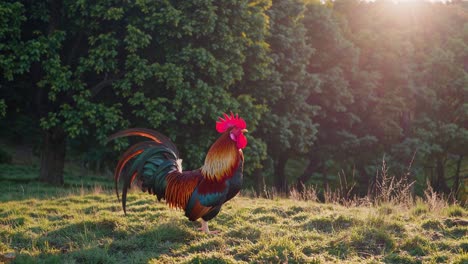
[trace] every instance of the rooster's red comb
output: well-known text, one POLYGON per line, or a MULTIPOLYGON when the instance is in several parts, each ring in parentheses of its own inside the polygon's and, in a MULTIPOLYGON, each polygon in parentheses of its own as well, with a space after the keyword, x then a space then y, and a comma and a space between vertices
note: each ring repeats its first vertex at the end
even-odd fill
POLYGON ((235 115, 231 112, 230 116, 225 113, 223 113, 224 118, 220 117, 219 116, 219 121, 216 122, 216 129, 219 133, 223 133, 232 127, 236 127, 240 129, 246 129, 246 123, 243 119, 238 116, 238 114, 235 115))

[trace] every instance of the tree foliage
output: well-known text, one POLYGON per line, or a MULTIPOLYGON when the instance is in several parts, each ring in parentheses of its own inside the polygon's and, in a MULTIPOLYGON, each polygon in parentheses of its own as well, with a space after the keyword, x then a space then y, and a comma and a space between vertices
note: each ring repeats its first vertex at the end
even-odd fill
POLYGON ((271 87, 272 92, 268 94, 268 105, 270 109, 269 113, 265 115, 261 127, 261 136, 267 142, 269 154, 273 161, 276 176, 275 185, 278 190, 288 191, 288 184, 285 174, 285 165, 290 156, 306 153, 314 141, 316 132, 316 125, 313 121, 316 109, 314 105, 308 104, 305 100, 316 86, 316 80, 306 71, 307 64, 312 53, 312 49, 306 41, 305 35, 306 31, 302 20, 306 5, 301 1, 280 0, 274 1, 272 7, 267 13, 270 18, 270 34, 267 40, 270 45, 270 55, 272 59, 272 71, 269 81, 265 84, 271 87))
MULTIPOLYGON (((250 49, 265 48, 263 35, 266 31, 266 17, 262 15, 269 2, 226 1, 170 2, 166 1, 157 3, 141 1, 133 3, 109 1, 104 0, 96 2, 50 1, 42 4, 35 1, 3 3, 6 15, 1 36, 5 42, 2 47, 6 54, 0 58, 0 63, 6 85, 15 84, 26 78, 30 71, 34 77, 29 86, 24 87, 24 93, 35 93, 40 126, 46 133, 45 144, 64 145, 66 137, 73 138, 92 135, 101 143, 112 132, 123 127, 141 125, 158 128, 178 142, 184 152, 188 165, 200 164, 205 151, 214 137, 213 129, 206 127, 221 113, 228 109, 253 111, 258 107, 251 97, 240 95, 234 97, 229 88, 241 80, 244 74, 243 64, 250 49), (202 133, 186 133, 191 129, 202 133)), ((259 115, 250 115, 250 123, 254 125, 259 115)), ((266 64, 255 66, 260 76, 266 64)), ((62 162, 55 159, 52 163, 62 162)), ((44 175, 45 180, 51 177, 44 175)))
POLYGON ((111 148, 102 144, 109 134, 121 128, 141 126, 159 130, 176 142, 184 156, 184 167, 193 168, 200 165, 210 144, 215 139, 214 120, 222 113, 228 111, 239 112, 248 122, 250 134, 246 157, 246 175, 255 181, 260 193, 264 183, 271 183, 280 191, 286 192, 291 184, 322 184, 325 188, 338 184, 342 175, 358 182, 356 192, 365 193, 379 180, 376 176, 384 156, 393 173, 417 180, 422 184, 427 180, 440 191, 460 191, 466 172, 468 107, 466 101, 468 82, 468 5, 463 2, 433 3, 422 0, 397 3, 389 0, 370 1, 348 0, 324 1, 283 0, 187 1, 146 1, 122 2, 110 0, 91 1, 20 1, 10 0, 0 3, 0 123, 6 127, 1 137, 15 138, 15 142, 39 145, 42 150, 41 179, 61 184, 64 155, 92 161, 112 159, 111 148), (290 161, 305 161, 305 171, 290 170, 290 161))

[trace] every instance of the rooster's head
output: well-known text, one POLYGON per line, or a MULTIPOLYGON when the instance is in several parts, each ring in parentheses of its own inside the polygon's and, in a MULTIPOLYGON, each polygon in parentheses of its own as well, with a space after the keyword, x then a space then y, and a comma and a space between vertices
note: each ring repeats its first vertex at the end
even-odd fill
POLYGON ((241 149, 245 148, 247 145, 247 139, 244 134, 249 131, 246 128, 246 122, 236 114, 235 116, 231 111, 231 114, 229 115, 225 113, 223 114, 224 118, 219 116, 219 120, 216 123, 216 130, 220 133, 224 133, 228 130, 231 140, 235 141, 238 148, 241 149))

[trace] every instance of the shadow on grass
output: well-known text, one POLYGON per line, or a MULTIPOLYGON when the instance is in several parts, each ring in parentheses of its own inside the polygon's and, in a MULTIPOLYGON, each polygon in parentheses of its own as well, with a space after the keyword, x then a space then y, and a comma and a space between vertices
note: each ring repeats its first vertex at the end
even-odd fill
POLYGON ((113 188, 109 186, 105 183, 101 186, 101 182, 75 183, 66 183, 61 186, 56 186, 44 183, 34 179, 4 179, 0 178, 0 202, 17 201, 21 201, 30 199, 43 200, 47 200, 53 198, 60 198, 71 194, 90 193, 95 191, 104 192, 114 192, 113 188))
POLYGON ((13 183, 20 184, 27 184, 31 182, 38 182, 39 180, 39 178, 38 177, 30 178, 8 178, 0 177, 0 182, 5 181, 9 181, 13 183))
POLYGON ((328 233, 338 232, 342 230, 347 229, 361 222, 358 221, 358 220, 342 216, 336 218, 330 217, 319 217, 312 219, 308 221, 302 225, 303 229, 308 231, 312 230, 316 230, 317 232, 328 233))
POLYGON ((25 249, 20 251, 16 256, 15 263, 131 263, 145 263, 163 254, 167 254, 177 250, 195 238, 192 232, 185 226, 178 226, 172 223, 163 224, 159 225, 152 229, 141 232, 132 232, 120 229, 118 221, 103 220, 98 222, 86 221, 67 225, 62 228, 53 231, 46 234, 37 240, 31 242, 31 239, 23 235, 17 238, 13 237, 13 243, 15 247, 25 249), (36 255, 32 255, 32 248, 39 253, 36 255))

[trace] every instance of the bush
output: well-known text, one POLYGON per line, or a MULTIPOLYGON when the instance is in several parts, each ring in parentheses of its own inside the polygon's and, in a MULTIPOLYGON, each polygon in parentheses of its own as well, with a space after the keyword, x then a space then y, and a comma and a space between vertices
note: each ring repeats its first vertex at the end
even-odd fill
POLYGON ((9 164, 12 162, 12 157, 10 153, 0 148, 0 163, 4 163, 9 164))

